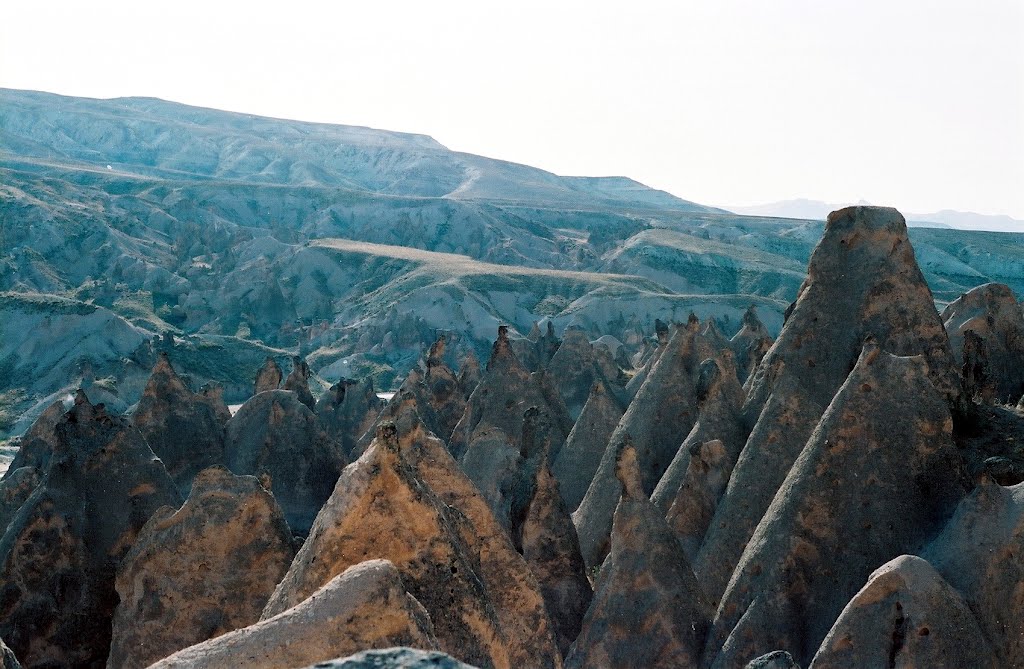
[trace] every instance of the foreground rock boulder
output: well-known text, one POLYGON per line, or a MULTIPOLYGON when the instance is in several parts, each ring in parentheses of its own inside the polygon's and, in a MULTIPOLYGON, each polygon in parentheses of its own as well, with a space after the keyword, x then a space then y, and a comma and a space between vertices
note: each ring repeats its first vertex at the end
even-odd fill
POLYGON ((188 499, 180 509, 161 508, 148 521, 119 567, 115 586, 120 600, 114 617, 112 644, 107 665, 110 669, 144 667, 176 651, 257 622, 266 603, 293 559, 292 537, 279 505, 253 476, 236 476, 220 466, 206 469, 197 476, 188 499))
POLYGON ((239 475, 270 476, 271 491, 283 510, 291 531, 303 535, 307 533, 316 515, 330 495, 345 463, 340 446, 329 437, 313 413, 293 392, 282 390, 261 392, 242 405, 227 425, 224 462, 232 472, 239 475))
POLYGON ((382 424, 368 450, 342 474, 332 495, 315 522, 309 536, 264 611, 264 619, 277 614, 302 601, 325 582, 361 560, 379 558, 392 560, 410 593, 428 610, 441 648, 456 657, 482 667, 557 667, 559 660, 540 592, 526 565, 471 484, 458 469, 440 440, 425 432, 414 417, 409 417, 407 432, 400 438, 394 423, 382 424))
POLYGON ((132 422, 144 436, 151 449, 162 461, 182 494, 187 494, 197 473, 207 467, 223 461, 224 429, 213 404, 202 394, 193 393, 173 370, 166 353, 161 352, 132 418, 132 422))
POLYGON ((808 274, 779 337, 750 378, 744 411, 753 426, 694 565, 695 571, 717 601, 754 530, 827 407, 855 365, 865 340, 872 337, 881 349, 896 355, 924 355, 930 381, 952 408, 962 410, 959 379, 944 327, 935 309, 933 297, 916 262, 903 217, 894 208, 852 207, 830 213, 823 236, 809 260, 808 274))
POLYGON ((107 414, 102 405, 93 406, 80 390, 73 407, 56 426, 57 443, 44 478, 11 522, 0 542, 0 633, 25 666, 102 666, 109 653, 112 617, 118 600, 114 587, 115 570, 150 516, 161 506, 181 504, 177 489, 160 460, 151 451, 139 431, 123 418, 107 414))
POLYGON ((924 356, 902 357, 888 354, 869 344, 817 427, 756 530, 722 598, 709 639, 708 655, 714 667, 739 667, 769 649, 788 650, 801 665, 809 661, 845 606, 877 566, 902 554, 916 552, 943 526, 964 494, 962 463, 952 439, 952 422, 946 397, 932 385, 924 356))
POLYGON ((320 663, 306 669, 477 669, 458 661, 445 653, 402 647, 388 649, 364 651, 348 657, 320 663))
POLYGON ((904 554, 887 563, 871 574, 867 583, 845 607, 810 664, 810 669, 842 669, 856 667, 994 667, 992 655, 977 622, 960 595, 924 559, 904 554))
POLYGON ((1011 289, 1004 284, 988 283, 972 289, 949 304, 941 315, 946 328, 954 355, 962 365, 969 362, 964 356, 967 333, 971 332, 980 339, 980 350, 976 355, 981 355, 985 362, 981 369, 972 371, 970 380, 976 388, 978 398, 991 403, 1016 403, 1024 392, 1024 314, 1011 289))
POLYGON ((594 599, 584 619, 581 633, 566 658, 566 669, 632 669, 696 667, 712 610, 673 534, 642 488, 639 465, 635 451, 627 445, 617 455, 617 473, 624 492, 615 510, 610 553, 598 576, 594 599))
POLYGON ((1007 487, 1000 486, 985 476, 968 497, 963 500, 953 517, 943 530, 921 554, 963 596, 992 647, 996 667, 1024 666, 1024 554, 1020 549, 1024 540, 1024 484, 1007 487))
POLYGON ((296 606, 268 619, 180 651, 152 665, 154 669, 186 668, 193 669, 219 669, 225 667, 245 667, 253 669, 275 669, 301 667, 368 649, 407 646, 430 649, 437 648, 429 617, 423 608, 405 589, 401 575, 394 565, 385 560, 369 560, 351 566, 296 606))

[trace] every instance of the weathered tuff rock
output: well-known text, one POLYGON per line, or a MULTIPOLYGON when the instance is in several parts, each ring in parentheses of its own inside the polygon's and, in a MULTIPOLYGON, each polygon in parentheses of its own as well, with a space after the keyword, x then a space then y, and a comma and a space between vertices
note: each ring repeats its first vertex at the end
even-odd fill
POLYGON ((583 618, 591 602, 592 594, 574 525, 559 490, 558 485, 548 466, 546 458, 542 458, 535 481, 533 495, 527 507, 525 519, 518 531, 518 546, 538 581, 553 628, 558 647, 563 656, 579 634, 583 618))
POLYGON ((982 354, 986 362, 983 370, 978 395, 988 402, 1016 402, 1024 392, 1024 314, 1011 289, 1003 284, 989 283, 974 288, 949 304, 941 316, 948 334, 953 353, 962 365, 968 362, 965 356, 966 334, 972 332, 981 339, 982 354))
POLYGON ((847 380, 836 395, 754 533, 722 598, 709 639, 706 663, 716 668, 739 667, 769 648, 788 650, 801 664, 810 660, 838 615, 876 567, 901 554, 915 552, 940 529, 963 495, 962 463, 952 439, 952 421, 945 396, 931 384, 924 356, 901 357, 882 352, 869 343, 847 380))
POLYGON ((700 449, 701 445, 712 440, 720 440, 725 450, 725 460, 730 472, 744 445, 748 432, 742 412, 744 393, 737 377, 734 359, 730 351, 724 350, 714 357, 705 359, 700 365, 695 386, 695 397, 698 407, 698 419, 676 452, 670 464, 656 486, 651 499, 663 512, 667 512, 675 500, 686 477, 692 454, 700 449))
POLYGON ((176 488, 160 460, 154 455, 137 429, 123 418, 107 414, 102 405, 93 406, 80 390, 73 406, 56 427, 57 443, 43 480, 21 508, 0 540, 0 634, 26 666, 102 666, 109 652, 112 616, 118 599, 114 587, 115 569, 150 516, 161 506, 181 504, 176 488))
POLYGON ((328 435, 339 444, 347 458, 352 457, 358 441, 374 424, 384 405, 383 401, 377 396, 371 379, 357 380, 343 378, 320 397, 316 404, 315 412, 328 435))
POLYGON ((566 669, 602 668, 621 669, 696 667, 711 613, 711 608, 674 536, 643 490, 636 452, 627 445, 618 453, 616 473, 624 490, 615 512, 609 556, 599 575, 593 601, 584 619, 582 630, 566 659, 566 669))
POLYGON ((746 665, 744 669, 801 669, 789 652, 784 651, 773 651, 752 660, 746 665))
POLYGON ((767 329, 758 318, 755 305, 751 305, 743 315, 741 329, 729 340, 729 345, 735 356, 740 381, 745 382, 756 368, 772 345, 773 341, 767 329))
POLYGON ((892 208, 852 207, 830 213, 825 231, 809 262, 808 275, 779 337, 749 380, 745 412, 754 426, 738 461, 693 568, 713 599, 719 599, 751 535, 827 407, 856 362, 864 341, 871 336, 883 350, 899 355, 924 355, 932 383, 952 405, 960 407, 959 382, 947 336, 934 306, 932 295, 917 265, 902 215, 892 208))
POLYGON ((213 405, 201 394, 193 393, 173 370, 166 353, 161 352, 131 420, 145 438, 151 449, 161 460, 182 494, 186 495, 197 472, 222 461, 224 453, 224 430, 213 405))
POLYGON ((263 365, 258 371, 254 383, 254 395, 266 391, 279 389, 281 384, 283 373, 277 363, 272 357, 268 356, 263 365))
POLYGON ((305 669, 476 669, 438 651, 426 651, 404 647, 397 647, 381 650, 367 650, 348 657, 318 663, 305 669))
POLYGON ((991 652, 973 615, 959 594, 923 559, 909 555, 902 555, 890 561, 871 574, 867 583, 845 607, 810 664, 810 669, 845 669, 851 667, 993 667, 991 652))
POLYGON ((431 347, 426 357, 419 367, 414 367, 401 385, 399 391, 412 393, 416 399, 420 417, 429 431, 444 441, 448 441, 465 412, 467 403, 455 374, 445 363, 443 359, 446 345, 445 337, 441 337, 431 347))
POLYGON ((612 435, 626 410, 602 380, 598 380, 593 386, 586 404, 553 464, 553 471, 560 484, 560 490, 568 508, 573 511, 578 507, 591 483, 612 435))
POLYGON ((548 364, 548 373, 566 406, 571 419, 575 421, 580 415, 594 384, 605 376, 598 367, 598 358, 593 346, 584 332, 571 327, 564 332, 562 342, 548 364))
POLYGON ((695 558, 719 500, 726 487, 733 465, 734 459, 721 440, 716 439, 699 444, 692 451, 685 476, 666 515, 666 521, 677 537, 687 557, 691 561, 695 558))
POLYGON ((161 508, 149 519, 118 569, 116 588, 120 601, 115 612, 108 668, 144 667, 181 649, 259 621, 264 606, 294 557, 291 534, 277 501, 251 476, 236 476, 217 465, 200 472, 184 505, 179 509, 161 508))
POLYGON ((7 647, 5 643, 0 638, 0 669, 22 669, 22 666, 11 649, 7 647))
POLYGON ((368 560, 351 566, 295 606, 275 616, 180 651, 152 665, 153 669, 245 667, 255 669, 276 669, 305 666, 370 648, 385 648, 401 645, 432 649, 437 647, 429 616, 423 608, 405 589, 400 571, 387 560, 368 560))
POLYGON ((921 554, 963 596, 994 650, 997 667, 1024 666, 1024 555, 1020 549, 1024 538, 1024 484, 1002 487, 985 477, 969 496, 962 501, 953 517, 942 531, 921 554))
POLYGON ((301 356, 292 356, 292 369, 285 381, 281 389, 295 392, 300 402, 301 402, 311 410, 315 410, 315 400, 309 388, 308 381, 311 375, 311 371, 306 362, 301 356))
POLYGON ((615 460, 619 445, 629 436, 638 456, 643 489, 649 496, 674 457, 680 445, 680 436, 688 433, 696 422, 698 411, 695 387, 699 364, 711 352, 697 332, 697 323, 692 323, 686 327, 678 327, 613 433, 593 479, 579 507, 573 514, 584 558, 589 569, 600 565, 608 551, 613 515, 621 493, 621 486, 615 474, 615 460))
POLYGON ((483 378, 468 400, 465 412, 453 431, 449 446, 454 456, 464 463, 464 467, 472 479, 474 475, 471 467, 464 462, 463 457, 480 439, 493 437, 496 432, 511 445, 518 445, 521 439, 524 413, 531 406, 546 409, 555 421, 562 437, 555 448, 560 448, 573 425, 563 403, 547 381, 543 372, 530 373, 514 354, 508 338, 508 328, 501 325, 483 378))
POLYGON ((234 474, 260 476, 268 473, 271 478, 271 490, 284 512, 291 531, 305 535, 325 501, 330 495, 345 463, 340 446, 330 439, 311 410, 299 401, 295 393, 283 390, 264 391, 249 399, 230 420, 226 428, 225 463, 234 474))
POLYGON ((332 495, 318 517, 309 536, 264 611, 264 619, 295 605, 326 580, 358 561, 379 556, 394 561, 407 588, 429 611, 440 646, 449 653, 483 667, 557 667, 560 663, 541 596, 531 573, 473 486, 459 470, 440 440, 426 433, 412 415, 404 421, 409 427, 400 439, 394 422, 378 426, 378 435, 361 458, 345 469, 332 495))
POLYGON ((223 399, 224 387, 220 384, 212 381, 203 385, 200 390, 199 394, 212 408, 220 424, 224 426, 231 417, 230 409, 223 399))
POLYGON ((460 364, 458 375, 458 384, 464 398, 468 400, 479 383, 482 377, 480 362, 471 349, 467 354, 460 364))
POLYGON ((649 341, 645 348, 639 352, 636 366, 637 370, 633 376, 626 384, 626 397, 630 402, 636 396, 645 381, 647 376, 665 350, 670 336, 669 326, 656 318, 655 323, 656 336, 653 341, 649 341))
POLYGON ((39 484, 42 478, 40 470, 33 467, 28 466, 7 472, 11 474, 0 481, 0 537, 19 510, 39 484))
POLYGON ((53 451, 57 442, 56 431, 56 426, 64 416, 65 408, 62 400, 58 400, 45 409, 21 438, 18 450, 8 469, 0 479, 5 479, 11 476, 19 469, 26 467, 34 468, 42 472, 46 469, 53 451))

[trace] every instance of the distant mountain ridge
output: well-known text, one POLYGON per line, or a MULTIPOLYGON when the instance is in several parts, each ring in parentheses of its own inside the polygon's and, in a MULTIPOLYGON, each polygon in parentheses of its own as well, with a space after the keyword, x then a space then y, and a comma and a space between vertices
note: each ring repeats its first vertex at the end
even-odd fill
MULTIPOLYGON (((1020 220, 1004 215, 991 215, 949 210, 943 210, 926 214, 904 213, 909 226, 920 227, 949 228, 967 230, 1009 232, 1024 232, 1024 220, 1020 220)), ((768 216, 815 220, 824 220, 828 213, 847 206, 873 204, 863 200, 856 203, 838 204, 800 198, 750 206, 726 206, 726 210, 743 215, 768 216)))

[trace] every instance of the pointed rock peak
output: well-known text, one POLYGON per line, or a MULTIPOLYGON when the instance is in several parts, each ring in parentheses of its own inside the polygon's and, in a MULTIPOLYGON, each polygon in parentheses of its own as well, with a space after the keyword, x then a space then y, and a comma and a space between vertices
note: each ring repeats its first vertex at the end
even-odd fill
POLYGON ((758 315, 756 305, 752 303, 749 305, 742 318, 742 325, 752 330, 760 330, 765 328, 758 315))
POLYGON ((615 475, 623 487, 623 496, 627 497, 647 499, 647 495, 644 493, 637 453, 628 437, 621 443, 616 461, 615 475))
POLYGON ((442 335, 430 346, 426 360, 427 367, 437 364, 443 364, 443 358, 446 348, 446 337, 442 335))
POLYGON ((271 356, 267 356, 264 363, 257 373, 254 384, 254 394, 270 390, 275 390, 280 387, 283 376, 282 370, 271 356))
POLYGON ((659 319, 655 319, 655 329, 656 337, 660 345, 666 344, 669 338, 669 326, 659 319))
POLYGON ((302 403, 312 410, 315 409, 315 401, 309 387, 308 381, 311 376, 311 371, 304 359, 299 356, 293 356, 292 361, 292 370, 282 386, 283 389, 295 392, 302 403))
POLYGON ((487 365, 487 370, 489 371, 509 366, 522 367, 513 350, 509 338, 509 329, 507 325, 503 325, 498 327, 498 336, 492 348, 492 353, 487 365))
POLYGON ((690 332, 699 332, 700 328, 700 320, 694 312, 690 312, 688 316, 686 327, 690 332))
POLYGON ((554 329, 553 322, 549 320, 546 327, 546 334, 549 339, 555 339, 555 333, 554 329))
MULTIPOLYGON (((542 335, 538 322, 534 321, 530 331, 527 336, 527 339, 536 342, 541 339, 542 335)), ((507 335, 507 326, 499 326, 499 340, 502 336, 502 328, 504 328, 507 335)))
POLYGON ((105 415, 105 410, 103 404, 93 405, 83 389, 79 388, 76 392, 72 408, 65 415, 65 420, 74 423, 86 423, 101 415, 105 415))

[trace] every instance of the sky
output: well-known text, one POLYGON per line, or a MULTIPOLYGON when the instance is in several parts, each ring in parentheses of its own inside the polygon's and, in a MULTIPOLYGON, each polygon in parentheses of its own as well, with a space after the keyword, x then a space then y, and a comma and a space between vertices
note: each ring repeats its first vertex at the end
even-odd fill
POLYGON ((295 119, 369 126, 431 135, 449 148, 532 165, 565 175, 626 175, 689 200, 716 205, 749 205, 793 198, 888 204, 913 213, 952 209, 1024 218, 1024 0, 724 0, 655 2, 469 1, 278 2, 74 0, 8 0, 0 6, 0 86, 102 98, 142 95, 222 109, 295 119))

